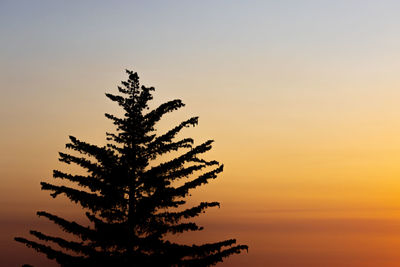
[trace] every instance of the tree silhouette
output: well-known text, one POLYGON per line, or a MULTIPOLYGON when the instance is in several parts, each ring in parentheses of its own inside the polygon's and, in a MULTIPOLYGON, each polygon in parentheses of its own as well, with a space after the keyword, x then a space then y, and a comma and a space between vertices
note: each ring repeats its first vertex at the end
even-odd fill
POLYGON ((212 148, 212 139, 195 146, 193 138, 176 139, 181 130, 186 127, 195 126, 198 122, 198 117, 193 117, 183 122, 161 135, 157 134, 156 123, 160 121, 164 114, 174 111, 184 106, 181 100, 173 100, 162 104, 153 110, 149 110, 148 102, 152 99, 153 87, 140 86, 138 74, 127 70, 129 77, 118 89, 121 95, 105 94, 109 98, 124 109, 124 116, 120 118, 110 114, 104 115, 116 125, 115 133, 107 133, 107 145, 102 147, 83 142, 72 136, 65 147, 75 152, 71 154, 60 153, 59 161, 69 164, 73 163, 83 168, 85 175, 74 175, 57 170, 53 171, 53 179, 64 179, 77 186, 59 185, 41 182, 41 189, 50 191, 53 198, 63 195, 83 207, 90 222, 88 227, 44 211, 37 212, 38 216, 47 218, 71 235, 72 240, 48 235, 34 230, 29 233, 42 242, 33 241, 20 237, 14 239, 44 254, 50 259, 54 259, 62 266, 208 266, 221 262, 224 258, 248 249, 247 245, 236 245, 236 240, 232 239, 199 245, 182 245, 169 240, 165 235, 202 230, 192 219, 210 207, 220 206, 218 202, 202 202, 196 206, 188 208, 185 200, 190 190, 207 183, 224 169, 217 161, 208 161, 199 157, 212 148), (170 160, 161 162, 160 157, 171 151, 180 151, 177 156, 170 160))

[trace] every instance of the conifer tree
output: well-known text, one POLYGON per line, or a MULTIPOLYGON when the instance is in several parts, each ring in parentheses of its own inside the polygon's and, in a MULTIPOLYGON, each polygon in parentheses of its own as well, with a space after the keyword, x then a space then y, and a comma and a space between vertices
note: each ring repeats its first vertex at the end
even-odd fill
POLYGON ((87 143, 72 136, 65 147, 73 153, 59 153, 60 161, 67 164, 75 164, 83 168, 85 175, 77 175, 57 170, 53 171, 53 179, 69 181, 67 185, 58 185, 41 181, 41 189, 49 192, 53 198, 63 195, 81 206, 90 222, 90 225, 82 225, 45 211, 40 211, 36 214, 53 222, 73 238, 52 236, 35 230, 29 231, 34 240, 16 236, 16 240, 56 261, 62 266, 210 266, 222 261, 226 257, 247 250, 247 245, 237 245, 235 239, 197 245, 182 245, 167 239, 165 235, 202 230, 192 219, 211 207, 219 206, 219 202, 202 202, 195 206, 188 208, 185 204, 190 191, 207 183, 223 171, 223 166, 216 161, 205 160, 201 156, 212 148, 212 139, 196 146, 192 138, 176 139, 179 132, 186 127, 195 126, 198 122, 198 117, 192 117, 160 135, 156 130, 156 125, 165 114, 176 110, 184 106, 181 100, 171 100, 150 111, 148 104, 152 97, 153 87, 140 86, 138 74, 127 70, 128 78, 118 89, 120 95, 106 94, 107 97, 123 108, 124 114, 121 118, 110 114, 104 114, 117 127, 114 133, 107 133, 107 145, 98 146, 87 143), (159 158, 171 151, 181 152, 171 160, 160 162, 159 158))

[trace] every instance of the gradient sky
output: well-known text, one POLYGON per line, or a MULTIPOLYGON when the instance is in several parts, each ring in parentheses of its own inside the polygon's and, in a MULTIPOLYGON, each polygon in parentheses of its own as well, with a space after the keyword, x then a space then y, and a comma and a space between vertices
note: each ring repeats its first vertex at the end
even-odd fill
POLYGON ((225 164, 225 171, 219 178, 193 195, 194 201, 217 200, 223 203, 221 209, 211 210, 199 219, 207 229, 202 233, 178 237, 187 242, 236 237, 239 242, 250 245, 249 253, 231 257, 220 266, 397 266, 400 259, 400 32, 400 1, 325 1, 12 1, 0 0, 0 124, 0 262, 0 266, 19 266, 23 263, 49 264, 46 260, 12 240, 13 236, 26 234, 30 228, 53 227, 35 218, 35 211, 44 209, 74 218, 80 212, 63 200, 53 200, 45 193, 40 191, 39 182, 50 178, 53 168, 63 168, 57 161, 57 152, 63 150, 69 134, 97 144, 104 143, 105 131, 112 127, 102 114, 117 111, 117 107, 103 96, 105 92, 115 92, 119 81, 125 79, 124 68, 137 71, 145 85, 156 87, 155 104, 179 97, 188 105, 181 112, 168 116, 163 128, 191 115, 200 115, 200 126, 186 132, 200 141, 211 138, 217 141, 210 155, 225 164))

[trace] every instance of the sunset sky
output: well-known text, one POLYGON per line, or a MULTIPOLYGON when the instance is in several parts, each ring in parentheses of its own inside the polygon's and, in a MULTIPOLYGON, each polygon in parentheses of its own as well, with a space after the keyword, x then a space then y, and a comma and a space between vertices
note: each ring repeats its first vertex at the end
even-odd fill
POLYGON ((105 97, 104 92, 115 93, 120 81, 126 79, 125 68, 137 71, 144 85, 155 87, 154 105, 176 98, 182 99, 187 107, 166 117, 160 128, 172 126, 181 120, 196 115, 200 117, 199 126, 185 132, 199 142, 214 138, 215 144, 209 155, 225 164, 225 170, 216 180, 194 192, 193 201, 221 201, 221 209, 211 209, 197 220, 205 226, 204 232, 179 237, 184 241, 203 242, 235 237, 239 243, 249 245, 249 252, 233 256, 218 266, 325 267, 342 266, 399 266, 400 254, 400 2, 383 0, 241 1, 18 1, 0 0, 0 124, 0 266, 20 266, 24 263, 52 266, 50 261, 13 240, 16 235, 27 236, 29 229, 54 229, 52 225, 35 217, 36 210, 47 210, 72 218, 81 214, 81 210, 64 199, 52 199, 47 192, 41 192, 39 182, 50 179, 53 169, 69 170, 57 161, 59 151, 63 151, 69 134, 92 143, 104 144, 106 132, 113 126, 104 116, 104 112, 117 113, 119 108, 105 97))

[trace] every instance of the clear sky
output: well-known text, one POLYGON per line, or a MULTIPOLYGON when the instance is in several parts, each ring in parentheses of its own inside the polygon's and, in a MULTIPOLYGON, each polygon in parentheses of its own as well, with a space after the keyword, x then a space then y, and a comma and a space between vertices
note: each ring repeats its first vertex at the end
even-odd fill
POLYGON ((114 111, 118 108, 104 97, 104 92, 115 92, 118 82, 126 78, 124 68, 137 71, 145 85, 156 87, 155 103, 181 98, 187 105, 178 115, 169 117, 171 124, 193 115, 200 115, 200 126, 186 132, 200 141, 211 138, 216 141, 211 155, 225 164, 225 171, 217 180, 193 196, 195 200, 218 200, 223 204, 220 209, 211 211, 200 219, 206 227, 204 234, 181 238, 188 240, 204 240, 204 236, 233 237, 250 246, 249 253, 231 257, 222 266, 319 266, 397 266, 400 259, 400 84, 400 1, 349 0, 281 1, 12 1, 0 0, 0 179, 0 254, 0 265, 13 266, 27 261, 44 263, 40 256, 11 240, 16 235, 22 235, 34 226, 44 227, 43 223, 35 218, 34 212, 39 209, 51 209, 74 216, 77 211, 61 200, 53 200, 45 193, 40 192, 39 181, 50 178, 53 168, 62 168, 57 161, 57 152, 63 150, 69 134, 94 143, 104 143, 104 132, 112 127, 102 114, 114 111))

